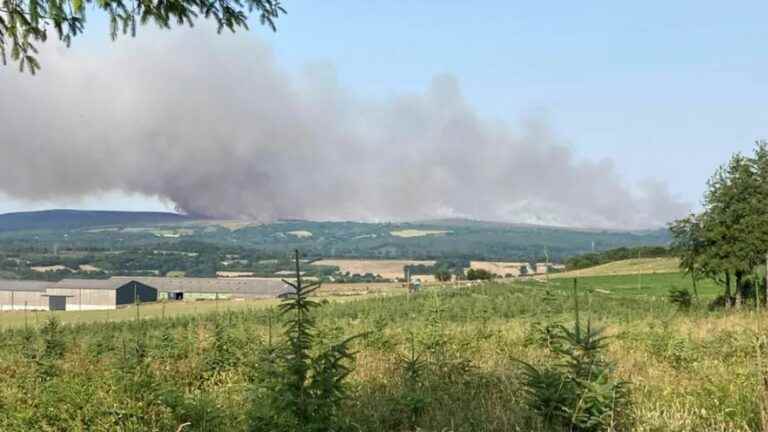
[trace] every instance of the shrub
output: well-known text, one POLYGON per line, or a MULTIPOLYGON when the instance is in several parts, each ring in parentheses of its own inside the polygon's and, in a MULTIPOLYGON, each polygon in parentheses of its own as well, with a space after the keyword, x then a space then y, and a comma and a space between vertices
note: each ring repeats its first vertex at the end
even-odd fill
POLYGON ((466 274, 467 280, 473 281, 476 280, 490 280, 494 278, 494 274, 484 269, 469 269, 466 274))
POLYGON ((447 269, 439 269, 434 272, 434 274, 435 278, 439 281, 443 282, 450 281, 452 278, 452 273, 447 269))
POLYGON ((689 310, 692 304, 692 297, 690 292, 686 289, 672 288, 669 292, 669 301, 677 306, 678 310, 685 311, 689 310))
POLYGON ((285 329, 285 344, 281 346, 268 346, 264 356, 264 378, 257 385, 254 393, 250 431, 336 431, 344 429, 340 410, 347 397, 345 380, 352 370, 348 364, 354 359, 349 349, 350 342, 361 335, 353 336, 324 349, 316 336, 316 325, 311 310, 320 305, 309 299, 309 295, 319 287, 319 283, 303 285, 299 268, 299 254, 296 250, 297 283, 286 282, 295 290, 285 296, 279 308, 282 316, 286 318, 285 329))
POLYGON ((578 300, 574 281, 575 323, 572 330, 560 325, 547 326, 552 342, 547 346, 557 360, 551 365, 539 367, 523 362, 523 382, 529 408, 539 415, 548 428, 561 428, 571 431, 613 431, 621 428, 625 422, 628 402, 628 388, 626 382, 612 377, 612 365, 603 359, 602 352, 606 346, 606 337, 602 336, 600 330, 594 329, 588 320, 586 327, 582 328, 579 319, 578 300))

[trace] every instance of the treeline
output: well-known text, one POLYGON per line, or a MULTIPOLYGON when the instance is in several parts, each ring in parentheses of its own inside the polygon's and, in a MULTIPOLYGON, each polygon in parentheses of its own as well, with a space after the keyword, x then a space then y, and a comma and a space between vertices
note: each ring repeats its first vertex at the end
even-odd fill
MULTIPOLYGON (((181 273, 189 277, 215 277, 218 271, 249 272, 256 276, 273 277, 279 272, 293 269, 290 259, 286 254, 264 254, 252 249, 240 247, 226 247, 204 242, 184 240, 161 246, 133 248, 116 252, 102 251, 84 251, 60 250, 55 252, 43 250, 0 252, 0 270, 6 278, 45 280, 59 280, 65 278, 107 278, 111 275, 130 276, 164 276, 181 273), (35 271, 32 267, 52 267, 62 266, 58 269, 51 268, 46 271, 35 271), (91 268, 83 271, 80 266, 91 266, 91 268)), ((338 267, 330 266, 306 266, 307 275, 327 279, 338 272, 338 267)), ((371 282, 377 279, 374 275, 340 275, 351 280, 371 282)))
POLYGON ((670 229, 674 239, 674 247, 679 251, 681 258, 681 267, 693 280, 694 295, 696 295, 696 281, 706 278, 715 282, 723 287, 723 295, 716 303, 740 307, 748 297, 754 298, 758 287, 762 298, 766 295, 764 277, 760 275, 760 269, 766 265, 768 249, 768 226, 765 222, 768 214, 768 141, 758 141, 752 154, 748 156, 737 153, 733 155, 728 163, 718 168, 707 184, 703 202, 703 211, 698 214, 692 214, 671 224, 670 229))
POLYGON ((446 259, 440 260, 431 265, 420 264, 412 265, 407 265, 404 267, 404 271, 411 275, 434 275, 437 280, 444 281, 450 280, 454 277, 462 278, 464 275, 464 270, 470 267, 470 260, 458 258, 459 259, 446 259))
POLYGON ((567 270, 576 270, 591 267, 616 261, 634 258, 655 258, 660 257, 675 256, 676 252, 670 248, 662 246, 643 246, 639 247, 623 247, 600 252, 589 253, 568 258, 565 262, 567 270))

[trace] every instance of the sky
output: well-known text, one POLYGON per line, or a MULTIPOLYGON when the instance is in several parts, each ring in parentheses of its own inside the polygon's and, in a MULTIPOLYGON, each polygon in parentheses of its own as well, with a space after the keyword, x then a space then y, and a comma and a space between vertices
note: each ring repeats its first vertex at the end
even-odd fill
MULTIPOLYGON (((341 86, 358 97, 379 100, 423 91, 437 75, 448 74, 456 79, 466 102, 481 117, 519 126, 529 120, 545 123, 578 160, 598 163, 608 160, 629 186, 651 179, 665 183, 672 195, 696 209, 709 175, 735 151, 749 152, 754 140, 768 137, 768 110, 765 105, 768 82, 768 28, 764 22, 768 7, 762 0, 727 3, 710 1, 584 2, 521 2, 485 1, 476 6, 461 1, 283 1, 288 14, 278 20, 275 34, 254 22, 250 31, 236 37, 267 44, 281 70, 299 74, 304 68, 330 66, 341 86)), ((59 207, 142 210, 169 210, 175 205, 165 198, 104 190, 78 198, 29 200, 0 195, 0 212, 59 207)), ((73 41, 72 53, 99 56, 113 48, 103 21, 97 16, 91 18, 86 35, 73 41)), ((168 33, 140 30, 139 39, 165 37, 168 33)), ((0 72, 0 81, 17 72, 11 66, 0 72)))

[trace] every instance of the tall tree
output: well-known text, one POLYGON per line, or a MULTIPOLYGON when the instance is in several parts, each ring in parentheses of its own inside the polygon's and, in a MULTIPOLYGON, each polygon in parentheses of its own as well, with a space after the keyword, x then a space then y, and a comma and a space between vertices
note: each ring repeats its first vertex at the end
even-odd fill
POLYGON ((69 46, 73 38, 83 33, 86 22, 86 11, 105 13, 109 19, 111 36, 114 40, 120 33, 135 36, 138 24, 154 23, 161 28, 169 29, 174 25, 192 25, 200 18, 211 19, 216 23, 218 32, 228 29, 233 32, 239 29, 248 29, 247 19, 252 12, 258 15, 261 23, 275 29, 275 20, 285 12, 279 0, 0 0, 0 60, 5 65, 9 56, 12 61, 18 62, 20 69, 34 73, 41 67, 35 56, 38 51, 36 44, 47 40, 49 31, 55 31, 57 38, 69 46))
POLYGON ((705 249, 706 245, 702 230, 700 217, 694 214, 691 214, 686 217, 675 221, 669 226, 670 231, 673 237, 672 248, 676 250, 680 257, 680 268, 691 277, 692 284, 695 298, 698 300, 697 282, 701 279, 702 275, 700 268, 700 261, 705 249))
POLYGON ((761 190, 755 170, 754 159, 748 158, 736 153, 726 166, 721 167, 709 181, 704 201, 705 210, 701 217, 702 238, 707 245, 701 256, 700 268, 712 278, 725 284, 726 300, 730 300, 731 281, 735 282, 734 299, 737 308, 742 304, 746 278, 762 259, 764 246, 755 234, 759 197, 761 190))

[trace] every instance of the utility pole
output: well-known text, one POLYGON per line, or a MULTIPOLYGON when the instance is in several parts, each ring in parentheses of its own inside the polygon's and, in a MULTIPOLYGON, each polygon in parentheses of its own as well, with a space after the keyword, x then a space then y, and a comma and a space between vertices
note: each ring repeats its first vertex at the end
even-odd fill
POLYGON ((411 294, 412 292, 411 290, 410 273, 408 265, 407 264, 404 268, 404 273, 406 282, 406 286, 408 294, 411 294))
POLYGON ((642 275, 640 267, 639 269, 640 263, 640 249, 638 249, 637 260, 638 258, 637 266, 638 264, 638 290, 640 290, 642 285, 642 275))
MULTIPOLYGON (((756 321, 757 333, 756 350, 757 358, 758 380, 758 390, 761 420, 762 426, 764 429, 768 424, 768 419, 766 416, 766 385, 768 384, 765 377, 762 356, 762 343, 763 341, 761 325, 760 296, 758 289, 756 292, 756 321)), ((766 254, 766 273, 765 277, 766 283, 766 295, 768 295, 768 254, 766 254)))

